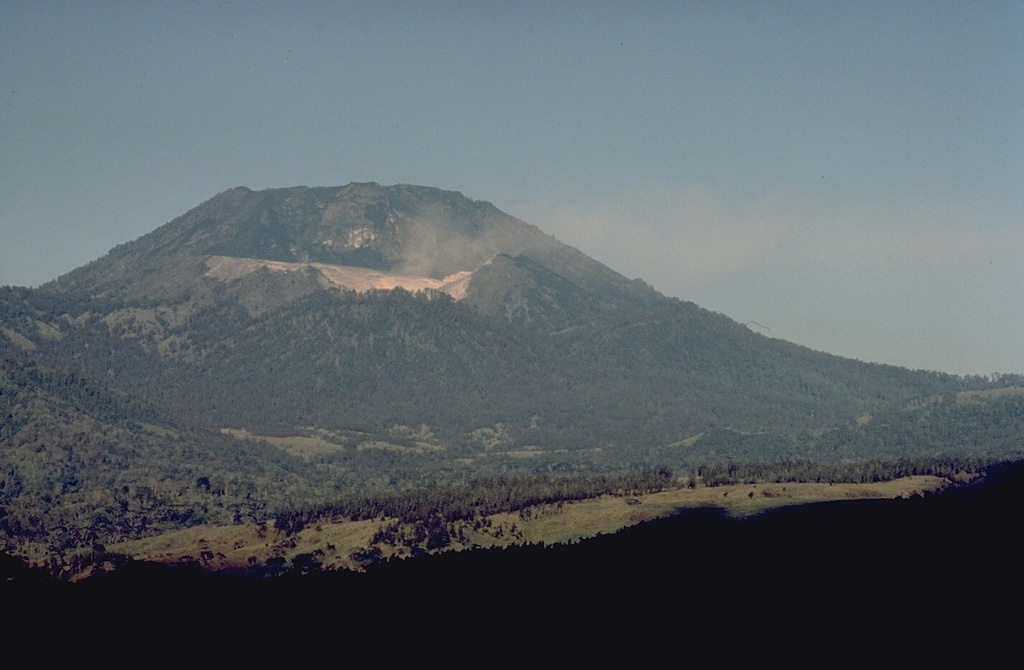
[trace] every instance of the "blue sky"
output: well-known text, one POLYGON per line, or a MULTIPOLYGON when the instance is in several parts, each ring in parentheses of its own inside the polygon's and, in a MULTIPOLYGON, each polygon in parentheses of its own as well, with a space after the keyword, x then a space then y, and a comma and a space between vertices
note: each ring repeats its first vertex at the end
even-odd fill
POLYGON ((853 358, 961 373, 1024 372, 1024 4, 1017 2, 635 2, 494 3, 490 2, 0 2, 0 284, 39 285, 161 225, 226 188, 339 185, 354 181, 421 184, 456 190, 526 220, 630 277, 641 277, 662 292, 770 329, 766 334, 853 358))

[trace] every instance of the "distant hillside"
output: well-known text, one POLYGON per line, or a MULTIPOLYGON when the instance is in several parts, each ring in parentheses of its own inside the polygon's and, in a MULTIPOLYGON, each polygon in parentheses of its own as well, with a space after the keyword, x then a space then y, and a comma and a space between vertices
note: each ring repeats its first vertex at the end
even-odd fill
MULTIPOLYGON (((530 447, 546 450, 602 448, 602 458, 619 463, 646 463, 648 450, 683 441, 716 426, 754 433, 819 429, 854 423, 855 418, 913 398, 958 391, 962 383, 948 376, 853 362, 763 337, 723 317, 684 302, 662 299, 650 308, 608 303, 536 266, 499 258, 500 264, 516 270, 514 281, 490 290, 472 282, 463 303, 444 295, 388 291, 365 293, 305 289, 289 300, 290 278, 269 274, 250 276, 253 286, 236 295, 239 284, 214 288, 204 304, 125 303, 115 307, 106 300, 76 302, 71 311, 53 313, 29 308, 15 331, 33 350, 20 352, 109 382, 192 423, 212 429, 245 427, 256 433, 300 432, 310 428, 385 433, 397 426, 426 426, 458 453, 530 447), (247 309, 254 292, 275 296, 280 305, 269 311, 247 309)), ((20 347, 8 338, 11 353, 20 347)), ((700 460, 699 449, 688 460, 700 460)))
POLYGON ((155 408, 81 375, 43 365, 0 358, 0 469, 0 544, 20 547, 34 557, 63 554, 74 549, 136 537, 144 533, 204 523, 230 523, 234 520, 266 518, 268 510, 306 497, 288 498, 299 491, 285 483, 299 472, 308 483, 301 488, 311 490, 316 486, 315 473, 307 472, 302 461, 260 443, 247 443, 221 435, 197 431, 174 421, 155 408))

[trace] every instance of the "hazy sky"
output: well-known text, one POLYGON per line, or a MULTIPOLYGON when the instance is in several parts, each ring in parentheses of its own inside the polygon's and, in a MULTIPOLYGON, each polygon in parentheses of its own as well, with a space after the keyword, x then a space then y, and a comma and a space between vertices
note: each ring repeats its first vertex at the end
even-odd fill
POLYGON ((230 187, 334 186, 354 181, 421 184, 461 191, 540 227, 630 277, 642 277, 660 291, 718 311, 772 336, 854 358, 961 373, 1024 372, 1024 2, 515 2, 278 2, 60 2, 0 0, 0 284, 38 285, 136 238, 230 187))

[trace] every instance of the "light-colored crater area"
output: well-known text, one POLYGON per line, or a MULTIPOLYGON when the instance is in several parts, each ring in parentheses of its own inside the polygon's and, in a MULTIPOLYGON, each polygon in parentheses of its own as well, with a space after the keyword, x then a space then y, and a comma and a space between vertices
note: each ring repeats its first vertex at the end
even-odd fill
POLYGON ((389 290, 399 288, 414 292, 430 289, 442 291, 457 300, 464 298, 472 272, 466 271, 457 272, 441 279, 419 276, 386 273, 366 268, 315 263, 299 263, 219 256, 210 256, 206 262, 208 269, 206 275, 224 281, 239 279, 263 268, 277 272, 297 272, 311 269, 318 273, 320 280, 326 285, 363 292, 376 289, 389 290))

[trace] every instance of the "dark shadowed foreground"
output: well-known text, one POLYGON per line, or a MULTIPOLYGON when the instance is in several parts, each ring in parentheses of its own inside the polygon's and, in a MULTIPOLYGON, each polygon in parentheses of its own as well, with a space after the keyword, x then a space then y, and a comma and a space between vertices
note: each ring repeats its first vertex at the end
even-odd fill
POLYGON ((991 468, 985 483, 912 499, 826 503, 778 510, 745 520, 728 519, 713 511, 696 511, 570 545, 439 554, 379 564, 366 573, 293 573, 274 579, 251 574, 215 575, 188 568, 136 563, 81 584, 50 582, 12 559, 6 560, 0 595, 9 611, 101 612, 104 625, 169 618, 180 625, 213 617, 226 626, 340 627, 348 631, 394 625, 461 630, 460 626, 556 626, 565 621, 628 624, 770 627, 811 624, 819 627, 854 621, 889 625, 902 620, 951 626, 975 625, 1024 596, 1024 579, 1020 567, 1024 514, 1024 463, 991 468))

